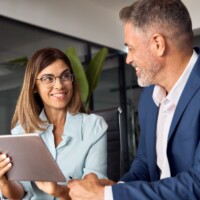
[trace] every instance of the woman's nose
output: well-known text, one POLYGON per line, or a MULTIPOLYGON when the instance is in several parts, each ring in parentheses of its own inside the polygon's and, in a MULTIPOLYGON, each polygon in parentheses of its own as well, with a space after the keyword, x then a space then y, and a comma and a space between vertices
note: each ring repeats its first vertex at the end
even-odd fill
POLYGON ((56 77, 55 81, 54 88, 59 89, 63 87, 63 83, 60 78, 61 77, 56 77))

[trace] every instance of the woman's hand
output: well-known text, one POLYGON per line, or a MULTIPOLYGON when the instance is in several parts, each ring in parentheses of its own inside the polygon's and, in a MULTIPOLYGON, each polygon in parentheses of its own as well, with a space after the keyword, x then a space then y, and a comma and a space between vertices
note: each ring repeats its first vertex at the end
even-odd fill
POLYGON ((7 199, 22 199, 25 194, 24 189, 22 186, 22 185, 15 181, 10 181, 6 178, 5 174, 10 170, 12 166, 11 161, 11 159, 4 154, 0 153, 0 186, 1 192, 6 198, 7 199))
POLYGON ((53 196, 55 196, 56 191, 58 188, 57 189, 58 186, 56 182, 35 182, 39 189, 53 196))
POLYGON ((8 157, 4 154, 0 154, 0 186, 2 186, 6 184, 7 184, 8 181, 6 177, 5 178, 5 173, 9 171, 10 170, 12 166, 10 158, 8 157))
POLYGON ((39 181, 35 182, 39 189, 55 197, 57 197, 61 200, 70 200, 71 198, 69 196, 69 190, 67 186, 65 185, 60 185, 55 182, 37 182, 39 181))

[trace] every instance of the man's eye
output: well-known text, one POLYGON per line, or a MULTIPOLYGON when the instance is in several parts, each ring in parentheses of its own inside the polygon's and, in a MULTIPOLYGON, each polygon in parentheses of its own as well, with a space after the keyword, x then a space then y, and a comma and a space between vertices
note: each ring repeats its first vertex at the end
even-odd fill
POLYGON ((129 52, 133 52, 134 50, 131 48, 128 49, 129 52))

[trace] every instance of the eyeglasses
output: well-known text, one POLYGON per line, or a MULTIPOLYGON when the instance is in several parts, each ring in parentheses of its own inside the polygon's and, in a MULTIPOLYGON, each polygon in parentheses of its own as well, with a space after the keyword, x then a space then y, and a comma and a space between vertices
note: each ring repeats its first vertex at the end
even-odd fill
POLYGON ((59 76, 56 76, 49 74, 43 76, 40 78, 35 80, 39 80, 41 81, 43 86, 46 88, 53 88, 55 84, 57 78, 59 78, 61 82, 65 84, 66 85, 68 85, 72 83, 73 81, 73 74, 69 73, 64 73, 59 76))

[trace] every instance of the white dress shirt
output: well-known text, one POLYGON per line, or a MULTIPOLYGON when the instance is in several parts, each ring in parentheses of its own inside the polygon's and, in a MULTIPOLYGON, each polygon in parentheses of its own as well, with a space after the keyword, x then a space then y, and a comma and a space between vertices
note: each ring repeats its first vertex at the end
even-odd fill
POLYGON ((167 156, 167 150, 168 136, 172 119, 174 115, 175 110, 179 100, 187 81, 195 63, 198 58, 197 52, 193 51, 193 54, 186 68, 176 83, 171 90, 168 95, 165 94, 167 94, 166 90, 162 87, 158 85, 155 86, 153 93, 153 99, 155 103, 159 108, 159 111, 157 125, 157 133, 156 146, 157 160, 157 164, 161 172, 160 179, 166 178, 171 176, 170 169, 167 156))
MULTIPOLYGON (((183 73, 178 80, 167 96, 167 94, 166 90, 162 87, 156 84, 152 96, 155 103, 159 108, 159 112, 157 124, 157 128, 156 135, 157 133, 156 146, 157 160, 157 164, 160 169, 161 173, 160 179, 166 178, 171 176, 170 169, 167 156, 167 148, 168 136, 172 119, 177 105, 180 97, 188 79, 191 72, 198 58, 198 54, 193 50, 193 54, 188 64, 183 73)), ((113 200, 112 187, 110 186, 106 186, 104 192, 104 200, 113 200)))

